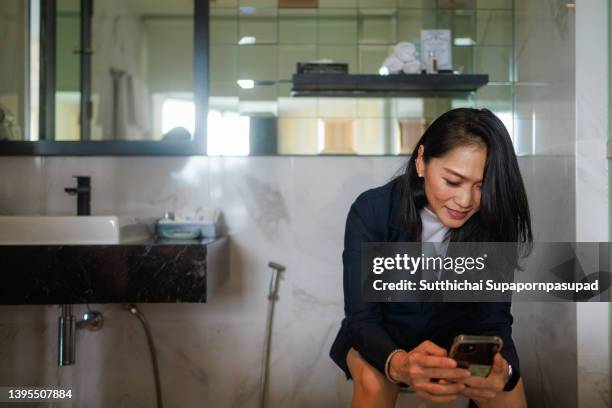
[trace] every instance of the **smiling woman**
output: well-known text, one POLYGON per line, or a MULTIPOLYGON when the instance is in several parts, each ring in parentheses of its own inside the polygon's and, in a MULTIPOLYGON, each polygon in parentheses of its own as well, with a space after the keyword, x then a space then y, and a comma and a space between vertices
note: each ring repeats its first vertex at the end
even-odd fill
POLYGON ((470 242, 516 242, 519 247, 529 245, 532 240, 530 214, 523 183, 509 134, 500 119, 488 110, 461 108, 443 114, 431 124, 418 142, 407 164, 405 173, 384 186, 367 191, 359 196, 352 206, 347 219, 343 257, 344 271, 345 318, 330 353, 332 358, 354 382, 353 407, 393 407, 399 392, 398 384, 410 387, 420 398, 437 403, 446 403, 459 398, 466 398, 480 407, 522 407, 526 405, 517 352, 511 335, 513 318, 510 312, 510 303, 383 303, 363 302, 361 298, 361 243, 366 242, 438 242, 447 241, 470 242), (473 376, 447 355, 454 337, 462 333, 501 337, 504 346, 491 363, 492 369, 486 378, 473 376))
POLYGON ((426 167, 424 160, 424 147, 420 144, 416 164, 418 171, 419 177, 424 179, 427 207, 436 214, 444 224, 450 227, 457 228, 478 211, 480 205, 482 182, 482 176, 484 172, 486 157, 486 147, 477 141, 454 148, 442 159, 433 158, 426 167))

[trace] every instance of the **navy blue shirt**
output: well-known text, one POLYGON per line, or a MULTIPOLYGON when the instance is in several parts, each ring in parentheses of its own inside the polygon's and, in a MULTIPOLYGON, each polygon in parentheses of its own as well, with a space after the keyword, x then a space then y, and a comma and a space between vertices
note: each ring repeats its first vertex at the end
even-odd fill
POLYGON ((394 180, 385 185, 362 193, 351 206, 346 223, 343 255, 343 276, 345 317, 329 355, 350 379, 350 374, 346 362, 347 353, 351 347, 358 351, 367 362, 384 374, 384 367, 390 352, 399 348, 409 351, 425 340, 429 340, 440 346, 449 350, 455 336, 459 334, 478 335, 496 335, 503 339, 502 355, 512 367, 513 374, 506 386, 505 391, 513 389, 520 377, 519 360, 511 334, 513 318, 510 311, 510 303, 423 303, 417 302, 395 303, 361 302, 360 262, 361 263, 361 242, 396 242, 409 241, 407 236, 400 226, 400 193, 398 183, 394 180))

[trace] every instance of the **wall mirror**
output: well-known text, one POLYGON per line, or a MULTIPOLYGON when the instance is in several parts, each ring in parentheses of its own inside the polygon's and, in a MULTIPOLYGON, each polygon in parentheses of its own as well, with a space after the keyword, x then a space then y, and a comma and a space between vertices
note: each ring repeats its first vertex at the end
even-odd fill
MULTIPOLYGON (((1 109, 13 122, 1 134, 1 153, 28 154, 99 154, 104 155, 127 154, 204 154, 205 141, 207 92, 208 3, 200 0, 179 0, 170 2, 159 0, 34 0, 28 1, 8 0, 0 5, 1 13, 13 23, 9 33, 27 46, 6 70, 18 72, 26 66, 30 74, 15 83, 11 98, 0 98, 1 109)), ((12 63, 3 58, 2 67, 12 63)), ((5 77, 8 86, 12 80, 5 77)))
POLYGON ((0 154, 87 155, 395 155, 408 153, 432 119, 447 110, 458 106, 487 107, 499 115, 513 134, 512 108, 515 82, 513 0, 179 0, 171 2, 159 0, 4 0, 0 6, 0 17, 9 40, 3 45, 0 86, 0 154), (358 82, 380 74, 383 62, 399 41, 419 42, 421 29, 449 29, 452 37, 452 74, 437 76, 428 89, 406 92, 296 92, 296 63, 323 60, 349 64, 346 78, 358 82), (471 89, 453 93, 445 82, 472 76, 487 78, 471 89))
POLYGON ((209 143, 218 142, 214 149, 241 154, 320 155, 395 155, 409 153, 431 120, 453 107, 489 107, 501 117, 512 132, 512 116, 514 76, 513 35, 513 4, 512 0, 255 0, 243 1, 218 0, 210 2, 210 50, 209 143), (449 29, 452 36, 453 75, 443 77, 430 88, 405 92, 388 92, 388 88, 377 88, 375 83, 362 84, 366 92, 334 91, 296 92, 296 65, 300 62, 325 60, 348 64, 348 77, 358 82, 380 74, 383 62, 398 42, 419 43, 422 29, 449 29), (443 81, 468 76, 481 73, 488 81, 485 85, 468 92, 448 92, 443 81), (235 139, 225 147, 223 131, 231 122, 236 126, 230 137, 235 139))

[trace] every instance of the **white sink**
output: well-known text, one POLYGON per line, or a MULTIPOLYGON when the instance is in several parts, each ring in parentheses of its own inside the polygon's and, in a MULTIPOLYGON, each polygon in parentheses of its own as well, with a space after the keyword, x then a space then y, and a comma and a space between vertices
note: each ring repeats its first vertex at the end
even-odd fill
POLYGON ((110 245, 130 242, 146 239, 149 235, 145 228, 139 228, 134 218, 111 216, 0 216, 0 245, 110 245))

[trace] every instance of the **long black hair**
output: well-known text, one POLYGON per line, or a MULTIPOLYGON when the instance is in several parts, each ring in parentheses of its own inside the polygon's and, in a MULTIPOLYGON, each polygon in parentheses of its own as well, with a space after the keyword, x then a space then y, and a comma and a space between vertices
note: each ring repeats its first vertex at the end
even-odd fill
POLYGON ((406 166, 406 170, 396 181, 400 183, 401 195, 401 209, 400 216, 402 225, 412 240, 420 240, 422 225, 419 213, 426 203, 423 179, 418 177, 416 168, 419 146, 424 146, 423 159, 426 164, 430 159, 443 157, 455 147, 474 144, 486 147, 487 153, 483 178, 480 208, 466 223, 450 232, 451 241, 468 242, 515 242, 529 245, 533 240, 530 215, 527 197, 510 136, 500 119, 487 109, 458 108, 448 111, 436 119, 426 130, 416 145, 406 166))

